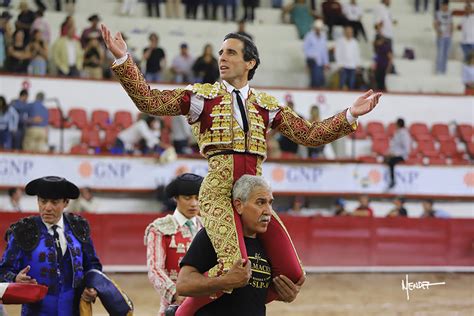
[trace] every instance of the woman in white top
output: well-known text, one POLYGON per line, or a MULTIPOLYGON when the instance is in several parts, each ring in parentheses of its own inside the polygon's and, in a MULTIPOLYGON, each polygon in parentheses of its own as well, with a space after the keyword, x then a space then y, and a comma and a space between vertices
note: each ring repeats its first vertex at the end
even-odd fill
POLYGON ((139 120, 119 133, 112 151, 115 153, 133 153, 136 149, 143 154, 146 154, 152 152, 160 152, 165 147, 160 141, 161 120, 157 117, 147 116, 144 118, 139 120))

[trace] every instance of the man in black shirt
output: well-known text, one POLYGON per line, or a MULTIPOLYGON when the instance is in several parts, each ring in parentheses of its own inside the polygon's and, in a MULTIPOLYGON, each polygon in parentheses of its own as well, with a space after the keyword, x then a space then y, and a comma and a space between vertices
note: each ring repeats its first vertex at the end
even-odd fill
POLYGON ((263 316, 266 312, 265 305, 269 286, 274 286, 279 296, 278 300, 290 302, 295 299, 304 281, 304 277, 295 284, 286 277, 281 275, 272 279, 272 273, 271 264, 256 234, 265 232, 271 217, 273 197, 269 186, 261 176, 243 175, 235 184, 233 188, 233 204, 242 219, 244 238, 249 261, 237 260, 227 273, 215 278, 210 278, 203 274, 217 264, 217 256, 205 229, 199 231, 185 256, 180 263, 181 269, 177 282, 177 292, 184 296, 207 296, 216 294, 220 295, 222 291, 233 290, 231 294, 224 294, 217 299, 198 310, 195 316, 230 315, 263 316))
POLYGON ((158 35, 155 33, 151 33, 149 37, 150 45, 144 49, 143 54, 143 58, 146 62, 145 76, 147 81, 156 82, 161 81, 161 73, 165 66, 165 53, 161 47, 158 47, 159 39, 158 35))

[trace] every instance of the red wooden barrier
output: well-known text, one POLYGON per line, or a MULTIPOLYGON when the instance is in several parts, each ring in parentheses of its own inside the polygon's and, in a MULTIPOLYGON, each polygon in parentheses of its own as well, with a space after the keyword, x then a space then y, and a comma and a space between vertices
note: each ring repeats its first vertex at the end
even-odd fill
MULTIPOLYGON (((315 217, 311 218, 301 217, 282 216, 302 261, 305 266, 474 266, 474 219, 426 219, 404 218, 367 218, 345 217, 315 217)), ((104 265, 146 265, 146 251, 143 241, 144 231, 147 225, 159 215, 153 214, 85 214, 91 225, 94 242, 99 256, 104 265)), ((0 233, 3 234, 11 223, 26 215, 22 213, 0 213, 0 233)), ((6 243, 1 239, 0 249, 2 253, 6 243)))

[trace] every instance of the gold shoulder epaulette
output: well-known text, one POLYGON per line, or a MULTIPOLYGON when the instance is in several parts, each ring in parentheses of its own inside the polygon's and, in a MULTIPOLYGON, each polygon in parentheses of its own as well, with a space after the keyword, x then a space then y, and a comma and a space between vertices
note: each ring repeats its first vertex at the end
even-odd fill
POLYGON ((203 97, 207 99, 211 99, 223 94, 224 94, 225 91, 221 88, 221 83, 217 82, 213 83, 215 84, 204 83, 206 84, 201 84, 199 83, 187 86, 186 89, 191 91, 195 94, 203 97))
POLYGON ((167 216, 156 219, 152 224, 156 229, 165 235, 171 235, 176 233, 178 229, 178 225, 174 220, 172 215, 167 215, 167 216))
POLYGON ((264 92, 260 92, 253 89, 252 90, 252 94, 255 95, 256 101, 257 104, 261 107, 269 111, 276 110, 280 107, 280 105, 278 101, 275 97, 264 92))

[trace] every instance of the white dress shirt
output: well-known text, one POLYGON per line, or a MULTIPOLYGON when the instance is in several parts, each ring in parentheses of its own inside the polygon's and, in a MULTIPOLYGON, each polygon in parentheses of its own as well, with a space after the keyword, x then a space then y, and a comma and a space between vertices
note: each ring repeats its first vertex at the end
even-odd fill
POLYGON ((48 233, 52 236, 54 235, 54 231, 52 227, 56 225, 59 227, 55 230, 58 232, 60 244, 63 256, 65 254, 67 247, 67 242, 65 236, 65 228, 63 216, 61 216, 60 220, 55 224, 51 224, 45 223, 43 220, 44 225, 47 227, 48 233))

